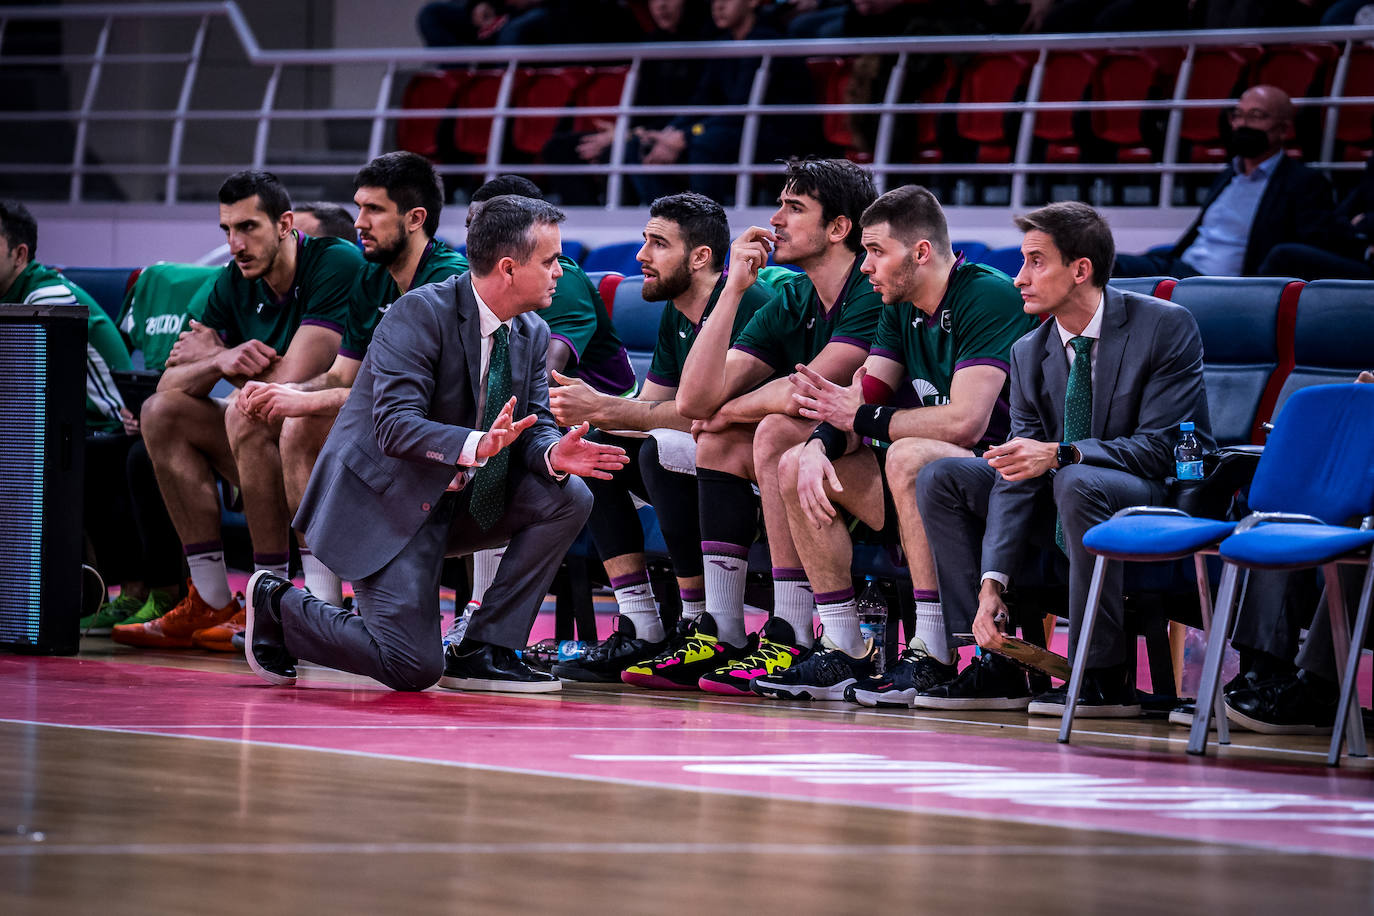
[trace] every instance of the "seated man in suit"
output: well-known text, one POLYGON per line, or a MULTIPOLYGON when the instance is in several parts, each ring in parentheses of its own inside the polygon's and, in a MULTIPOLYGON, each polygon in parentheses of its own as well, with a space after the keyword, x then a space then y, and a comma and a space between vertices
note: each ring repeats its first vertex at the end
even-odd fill
MULTIPOLYGON (((997 618, 1007 610, 1002 596, 1029 543, 1058 546, 1069 558, 1070 654, 1088 652, 1088 668, 1078 715, 1116 718, 1140 714, 1133 680, 1135 652, 1124 631, 1121 564, 1110 564, 1103 583, 1101 611, 1092 646, 1076 645, 1095 558, 1081 544, 1085 531, 1125 507, 1163 502, 1180 422, 1191 420, 1205 449, 1213 448, 1203 379, 1202 344, 1195 320, 1186 309, 1152 298, 1105 287, 1115 249, 1107 223, 1085 203, 1055 203, 1017 219, 1025 262, 1015 279, 1029 314, 1050 318, 1011 347, 1011 439, 976 458, 946 458, 926 466, 917 477, 917 499, 935 562, 947 635, 972 631, 983 648, 996 649, 1003 643, 997 618)), ((1063 715, 1063 688, 1036 697, 1028 707, 1032 714, 1063 715)))
POLYGON ((316 463, 295 522, 324 564, 354 584, 359 614, 322 601, 276 574, 260 569, 249 583, 245 653, 252 669, 271 684, 293 684, 297 657, 371 677, 396 690, 421 690, 438 681, 445 687, 516 692, 558 691, 559 681, 529 668, 518 658, 555 572, 590 511, 591 493, 574 475, 607 477, 627 461, 622 449, 585 441, 586 425, 561 436, 548 409, 546 358, 549 328, 531 312, 549 306, 559 274, 559 210, 543 202, 505 195, 487 202, 468 229, 469 272, 401 295, 378 324, 351 391, 316 463), (460 644, 443 648, 437 591, 443 558, 508 541, 511 562, 502 567, 460 644))
POLYGON ((1213 183, 1197 219, 1169 253, 1117 256, 1113 275, 1121 277, 1164 275, 1179 278, 1194 276, 1262 276, 1261 264, 1276 245, 1291 242, 1321 245, 1326 235, 1334 198, 1330 185, 1321 174, 1286 156, 1282 145, 1292 129, 1293 107, 1288 95, 1273 86, 1261 85, 1247 89, 1230 115, 1232 134, 1230 143, 1234 158, 1213 183))
POLYGON ((1326 239, 1319 244, 1291 242, 1278 245, 1269 254, 1259 270, 1263 276, 1294 277, 1306 280, 1327 279, 1374 279, 1374 157, 1370 157, 1359 182, 1337 206, 1332 215, 1326 239))

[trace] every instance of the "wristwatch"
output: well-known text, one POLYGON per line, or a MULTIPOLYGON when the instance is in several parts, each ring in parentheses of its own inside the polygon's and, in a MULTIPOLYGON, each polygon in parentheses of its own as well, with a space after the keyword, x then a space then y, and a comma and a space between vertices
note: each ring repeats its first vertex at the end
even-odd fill
POLYGON ((1075 446, 1069 443, 1060 443, 1057 448, 1056 456, 1058 465, 1062 467, 1069 465, 1078 463, 1081 459, 1081 454, 1075 446))

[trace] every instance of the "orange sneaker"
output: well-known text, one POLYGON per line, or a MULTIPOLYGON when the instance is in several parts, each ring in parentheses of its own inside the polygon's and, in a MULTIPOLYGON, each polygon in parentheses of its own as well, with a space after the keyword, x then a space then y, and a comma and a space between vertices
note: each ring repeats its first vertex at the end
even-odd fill
POLYGON ((197 630, 191 634, 191 643, 196 647, 219 652, 241 652, 233 644, 232 640, 235 635, 244 632, 246 625, 246 610, 241 610, 227 621, 219 625, 197 630))
POLYGON ((241 602, 236 596, 224 607, 212 608, 201 599, 194 585, 190 583, 188 595, 163 616, 145 623, 114 626, 111 639, 119 643, 142 647, 169 648, 189 648, 193 646, 192 635, 197 631, 223 624, 242 612, 241 602))

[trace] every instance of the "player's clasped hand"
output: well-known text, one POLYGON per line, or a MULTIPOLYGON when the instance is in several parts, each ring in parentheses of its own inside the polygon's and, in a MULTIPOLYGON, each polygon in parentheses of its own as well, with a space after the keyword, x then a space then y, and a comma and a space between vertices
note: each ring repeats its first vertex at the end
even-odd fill
POLYGON ((624 467, 630 461, 623 448, 584 439, 591 426, 585 422, 566 433, 553 448, 550 454, 550 462, 555 471, 606 480, 612 479, 612 473, 624 467))
POLYGON ((602 395, 578 378, 565 376, 555 370, 552 374, 558 385, 549 390, 550 408, 560 426, 570 427, 586 420, 594 419, 593 414, 597 401, 602 395))
POLYGON ((498 453, 538 420, 533 413, 517 421, 513 419, 513 411, 516 404, 516 399, 513 395, 502 408, 490 427, 479 440, 475 456, 480 463, 498 453))
POLYGON ((839 386, 804 364, 796 364, 796 371, 788 377, 793 387, 792 398, 794 403, 798 405, 800 415, 808 419, 826 422, 844 431, 852 431, 854 415, 864 403, 862 387, 862 381, 867 371, 862 365, 857 369, 849 386, 839 386))

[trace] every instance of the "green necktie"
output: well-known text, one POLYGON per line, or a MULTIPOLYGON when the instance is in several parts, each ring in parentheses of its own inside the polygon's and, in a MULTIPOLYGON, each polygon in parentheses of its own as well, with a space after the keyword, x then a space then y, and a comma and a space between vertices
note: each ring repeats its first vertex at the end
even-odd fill
MULTIPOLYGON (((1070 368, 1065 391, 1064 424, 1063 443, 1070 443, 1086 438, 1091 434, 1092 385, 1091 366, 1091 349, 1095 339, 1078 335, 1068 342, 1075 352, 1075 358, 1070 368)), ((1060 549, 1064 550, 1065 544, 1062 521, 1057 520, 1055 540, 1060 549)))
MULTIPOLYGON (((489 530, 504 513, 506 474, 509 462, 509 445, 495 455, 491 456, 484 465, 476 470, 473 478, 469 512, 482 530, 489 530)), ((511 383, 509 348, 509 329, 501 324, 493 334, 486 387, 486 397, 482 429, 489 430, 510 397, 511 383)))

